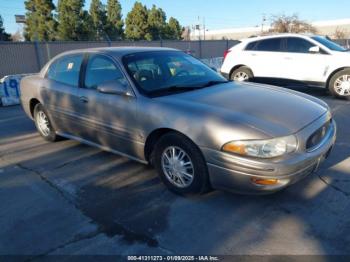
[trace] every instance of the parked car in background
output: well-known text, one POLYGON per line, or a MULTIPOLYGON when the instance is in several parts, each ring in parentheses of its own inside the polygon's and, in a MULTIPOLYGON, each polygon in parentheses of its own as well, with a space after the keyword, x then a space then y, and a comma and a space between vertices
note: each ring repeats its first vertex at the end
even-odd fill
POLYGON ((225 57, 221 70, 222 74, 231 80, 240 81, 244 81, 262 78, 267 81, 274 80, 289 80, 300 81, 307 84, 325 87, 336 97, 350 98, 350 52, 346 49, 325 37, 316 35, 286 34, 280 34, 271 36, 255 37, 243 40, 238 44, 227 51, 225 57))
POLYGON ((54 58, 36 75, 25 77, 21 82, 21 102, 25 112, 34 120, 40 136, 49 141, 55 141, 60 136, 73 139, 125 156, 143 163, 150 163, 154 165, 161 179, 169 189, 179 194, 200 193, 212 188, 228 190, 245 193, 269 193, 285 188, 313 172, 328 155, 335 141, 336 127, 328 106, 320 100, 307 95, 274 87, 249 83, 232 83, 200 61, 185 53, 174 49, 129 47, 131 48, 109 48, 78 50, 64 53, 54 58))

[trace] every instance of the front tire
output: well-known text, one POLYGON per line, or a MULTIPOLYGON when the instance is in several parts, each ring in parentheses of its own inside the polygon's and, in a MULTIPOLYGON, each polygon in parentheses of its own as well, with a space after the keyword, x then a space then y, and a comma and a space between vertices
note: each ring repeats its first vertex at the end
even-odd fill
POLYGON ((42 104, 37 104, 34 109, 34 119, 36 127, 39 133, 44 139, 48 141, 53 142, 57 141, 59 138, 56 134, 56 132, 52 126, 50 120, 46 111, 42 104))
POLYGON ((242 66, 236 69, 231 73, 230 78, 231 80, 240 82, 249 81, 254 77, 252 72, 251 69, 245 66, 242 66))
POLYGON ((208 172, 206 163, 198 147, 190 140, 185 136, 175 133, 168 133, 161 137, 155 148, 154 161, 155 167, 162 181, 167 187, 170 190, 175 193, 182 195, 188 195, 205 193, 210 189, 208 172))
POLYGON ((341 98, 350 99, 350 69, 345 69, 340 71, 333 75, 329 82, 328 87, 328 88, 330 92, 334 97, 341 98))

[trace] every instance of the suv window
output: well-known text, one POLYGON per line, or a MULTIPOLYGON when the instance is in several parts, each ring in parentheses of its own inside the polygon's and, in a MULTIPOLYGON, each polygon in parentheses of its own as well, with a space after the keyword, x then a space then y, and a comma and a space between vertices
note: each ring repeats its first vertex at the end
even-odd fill
POLYGON ((115 65, 113 61, 108 58, 104 56, 99 55, 95 55, 90 57, 87 65, 85 77, 85 87, 91 89, 96 89, 98 85, 107 82, 111 81, 116 80, 120 81, 125 86, 127 82, 119 68, 115 65))
POLYGON ((270 39, 267 39, 259 41, 257 43, 254 48, 254 50, 259 51, 265 51, 276 52, 280 52, 281 50, 281 38, 274 38, 270 39))
POLYGON ((61 83, 76 87, 78 87, 79 83, 79 79, 80 69, 83 59, 83 54, 78 54, 80 55, 75 55, 65 56, 56 60, 53 64, 51 64, 49 70, 48 68, 47 76, 49 79, 54 80, 61 83))
POLYGON ((290 38, 286 38, 286 50, 287 52, 296 53, 309 53, 309 49, 314 46, 316 45, 304 39, 295 37, 288 37, 290 38))
POLYGON ((256 41, 248 43, 245 49, 245 50, 250 51, 255 50, 256 45, 258 42, 259 41, 256 41))

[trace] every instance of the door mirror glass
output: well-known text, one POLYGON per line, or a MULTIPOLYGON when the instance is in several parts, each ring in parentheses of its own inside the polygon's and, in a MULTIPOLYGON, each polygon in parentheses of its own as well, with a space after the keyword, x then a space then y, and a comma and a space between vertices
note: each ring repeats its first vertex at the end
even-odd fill
POLYGON ((309 53, 314 53, 312 54, 320 53, 320 47, 318 46, 314 46, 310 48, 309 49, 309 53))
POLYGON ((106 82, 105 82, 97 86, 97 89, 100 93, 111 94, 126 96, 132 96, 132 95, 128 88, 127 84, 124 84, 122 83, 118 80, 114 80, 106 82))

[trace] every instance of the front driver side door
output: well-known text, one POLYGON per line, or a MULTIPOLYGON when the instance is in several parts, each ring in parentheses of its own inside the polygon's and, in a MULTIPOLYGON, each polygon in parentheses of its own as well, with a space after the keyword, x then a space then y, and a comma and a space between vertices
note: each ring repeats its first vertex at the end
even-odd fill
POLYGON ((127 80, 117 64, 113 59, 107 56, 98 54, 90 54, 86 63, 84 74, 84 80, 82 86, 78 91, 78 95, 80 99, 80 104, 78 110, 83 125, 81 129, 80 136, 84 139, 109 149, 133 156, 135 155, 135 149, 134 142, 137 138, 136 120, 137 112, 137 100, 127 80), (124 95, 108 94, 102 93, 97 90, 97 87, 105 82, 114 81, 115 80, 128 87, 132 95, 128 96, 124 95))

